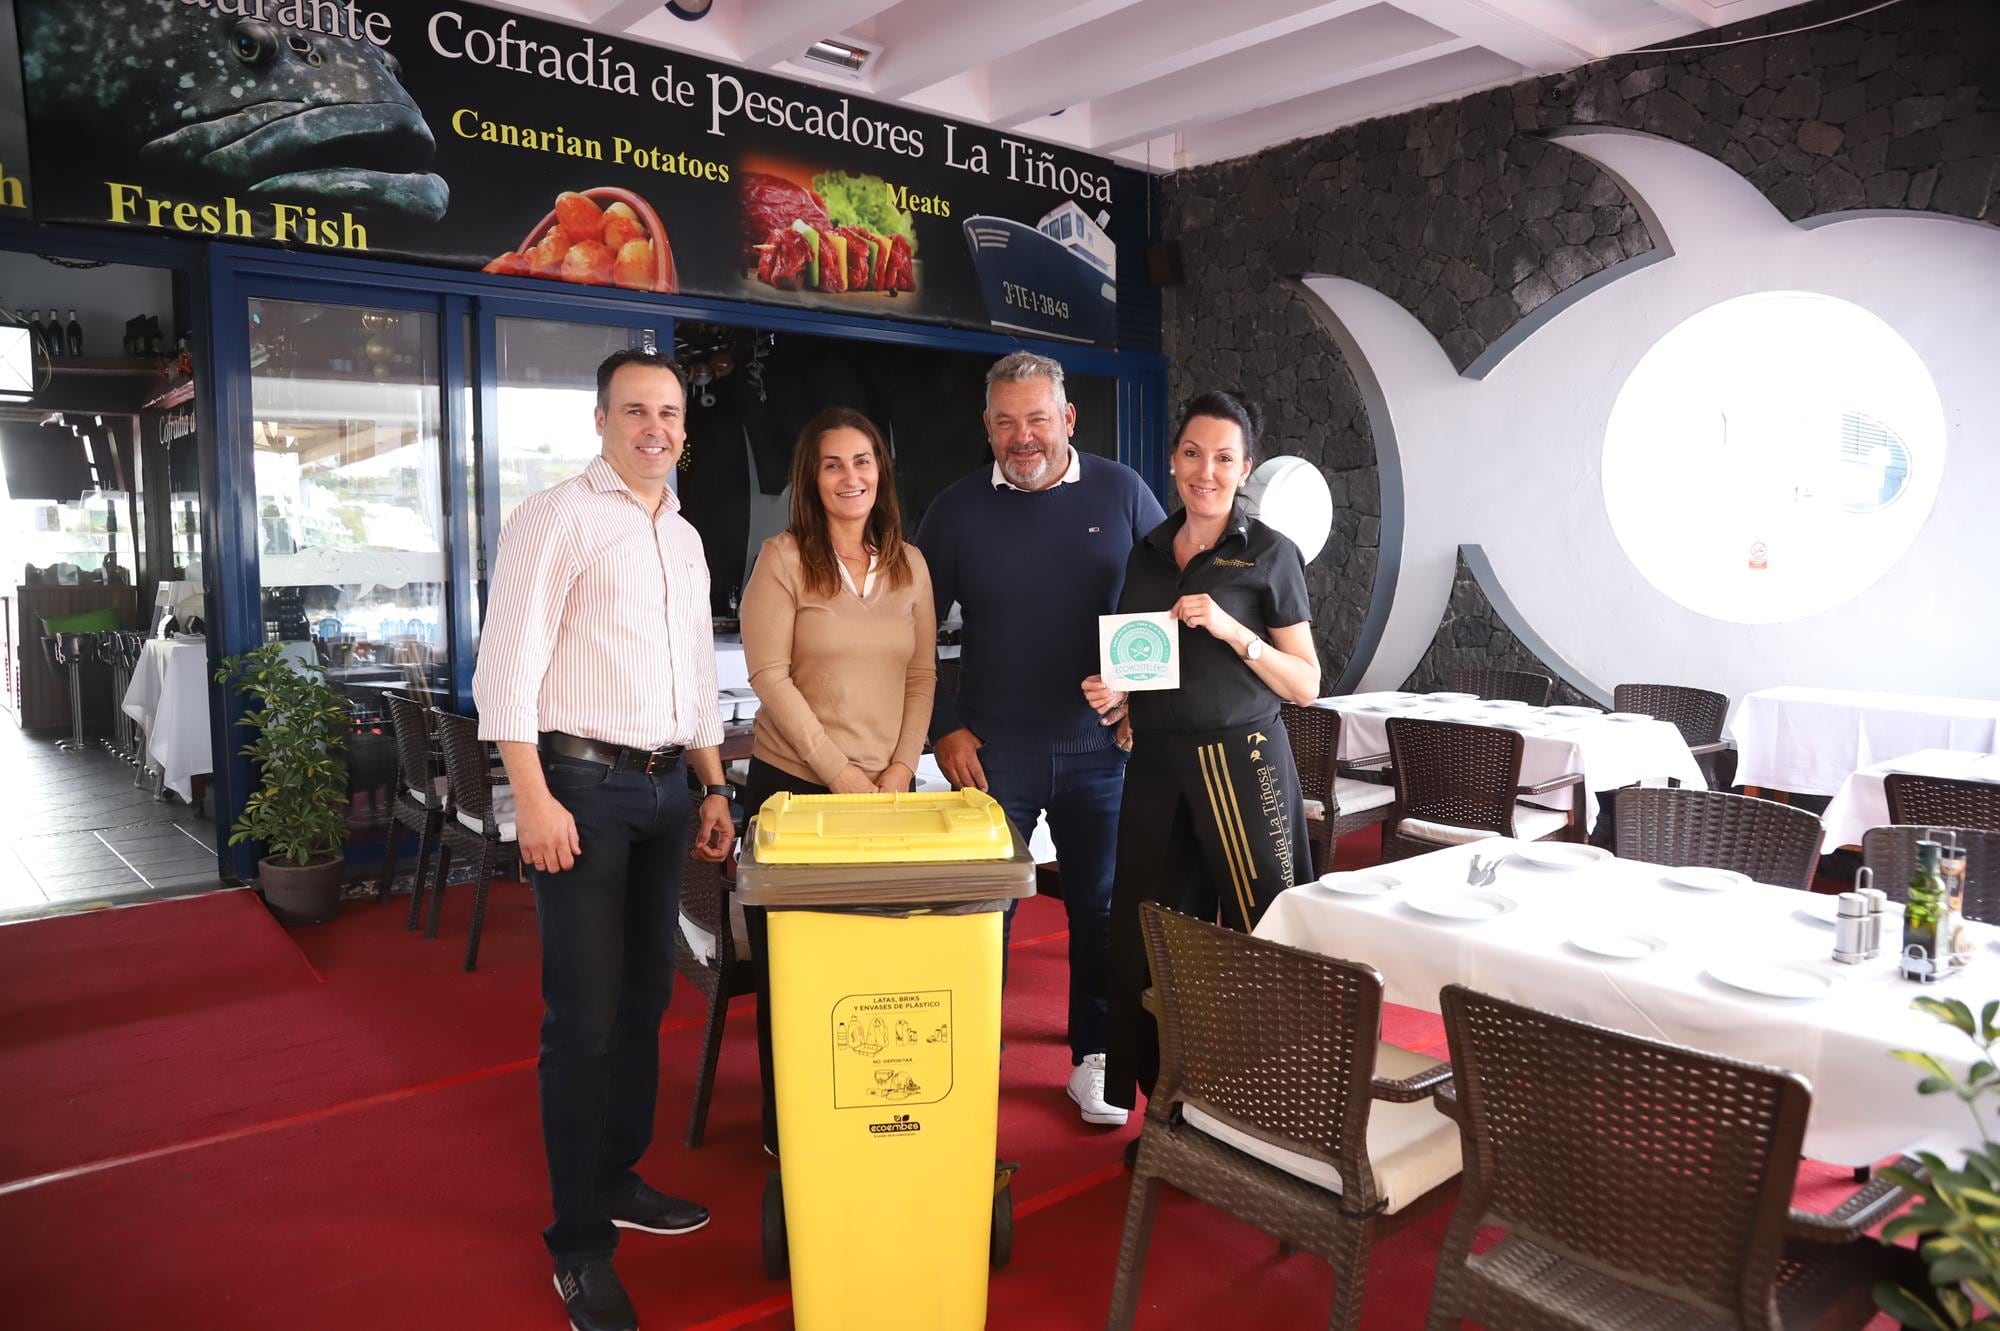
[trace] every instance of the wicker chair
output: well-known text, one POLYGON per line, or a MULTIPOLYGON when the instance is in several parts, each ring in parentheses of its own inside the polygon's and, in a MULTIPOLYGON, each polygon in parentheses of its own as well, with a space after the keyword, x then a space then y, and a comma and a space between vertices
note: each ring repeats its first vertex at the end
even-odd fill
MULTIPOLYGON (((1732 746, 1722 736, 1730 701, 1725 694, 1687 686, 1656 684, 1621 684, 1614 688, 1614 708, 1618 711, 1646 715, 1675 724, 1714 789, 1729 783, 1718 779, 1718 756, 1727 753, 1732 746)), ((1728 775, 1734 776, 1733 762, 1728 775)))
POLYGON ((435 750, 436 731, 431 708, 419 702, 387 691, 382 696, 388 711, 398 758, 398 778, 390 808, 392 823, 386 847, 384 868, 377 887, 376 901, 385 901, 393 886, 400 847, 399 827, 406 827, 420 834, 419 853, 405 929, 415 930, 419 921, 430 857, 441 843, 441 823, 447 815, 448 785, 440 754, 435 750))
MULTIPOLYGON (((1281 703, 1281 720, 1287 732, 1304 799, 1318 802, 1324 810, 1318 818, 1308 812, 1307 836, 1315 875, 1331 869, 1338 840, 1349 833, 1387 820, 1394 797, 1393 787, 1340 775, 1342 768, 1352 770, 1356 763, 1344 763, 1338 758, 1342 731, 1342 715, 1334 709, 1281 703)), ((1387 755, 1374 755, 1359 762, 1378 762, 1387 755)))
POLYGON ((1106 1331, 1131 1327, 1163 1181, 1330 1263, 1337 1273, 1331 1328, 1359 1327, 1370 1243, 1448 1196, 1459 1168, 1457 1133, 1428 1103, 1434 1088, 1450 1079, 1451 1067, 1390 1047, 1377 1048, 1384 982, 1373 968, 1249 937, 1148 904, 1142 905, 1142 925, 1155 984, 1147 999, 1160 1025, 1161 1065, 1140 1136, 1106 1331))
POLYGON ((713 938, 713 956, 706 961, 696 954, 684 926, 674 931, 675 966, 680 975, 702 994, 706 1003, 705 1031, 686 1139, 689 1150, 702 1146, 729 1003, 735 996, 756 992, 751 961, 738 955, 730 919, 731 882, 725 877, 724 864, 697 859, 692 852, 700 828, 699 805, 690 810, 690 853, 683 872, 679 911, 684 920, 713 938))
POLYGON ((1549 706, 1553 684, 1552 677, 1533 672, 1478 668, 1467 668, 1450 671, 1449 690, 1475 694, 1485 700, 1516 700, 1537 707, 1549 706))
MULTIPOLYGON (((1916 842, 1930 837, 1934 828, 1896 825, 1868 829, 1862 840, 1863 863, 1871 870, 1875 886, 1883 890, 1892 900, 1905 903, 1916 864, 1916 842)), ((2000 832, 1952 828, 1958 844, 1966 850, 1966 880, 1964 885, 1963 912, 1970 919, 2000 925, 2000 832)))
POLYGON ((1463 1318, 1495 1331, 1625 1328, 1862 1326, 1875 1314, 1869 1287, 1878 1278, 1926 1289, 1923 1262, 1911 1250, 1879 1243, 1866 1233, 1907 1198, 1879 1178, 1825 1216, 1793 1211, 1790 1205, 1811 1098, 1809 1087, 1795 1075, 1559 1017, 1451 985, 1441 995, 1456 1083, 1439 1090, 1437 1106, 1460 1121, 1466 1180, 1441 1249, 1426 1329, 1455 1331, 1463 1318), (1495 1230, 1499 1239, 1474 1252, 1475 1238, 1495 1230))
POLYGON ((1740 872, 1759 882, 1810 890, 1818 863, 1823 829, 1817 817, 1805 810, 1765 800, 1715 791, 1633 787, 1618 792, 1616 855, 1669 867, 1701 866, 1740 872))
POLYGON ((1982 830, 2000 830, 2000 783, 1966 780, 1906 773, 1891 773, 1884 778, 1891 824, 1961 827, 1982 830))
POLYGON ((512 792, 491 769, 487 743, 479 739, 476 720, 441 711, 435 714, 446 767, 450 805, 441 825, 443 844, 440 854, 437 880, 424 937, 437 937, 450 858, 454 852, 477 857, 478 871, 464 969, 470 973, 476 966, 489 880, 495 869, 511 864, 514 878, 522 875, 516 840, 512 792))
POLYGON ((1394 716, 1386 722, 1395 795, 1383 833, 1383 859, 1397 859, 1496 835, 1531 840, 1584 841, 1582 775, 1574 772, 1528 788, 1519 785, 1524 743, 1521 733, 1500 728, 1394 716), (1548 810, 1518 803, 1520 797, 1544 795, 1573 786, 1570 811, 1548 810))

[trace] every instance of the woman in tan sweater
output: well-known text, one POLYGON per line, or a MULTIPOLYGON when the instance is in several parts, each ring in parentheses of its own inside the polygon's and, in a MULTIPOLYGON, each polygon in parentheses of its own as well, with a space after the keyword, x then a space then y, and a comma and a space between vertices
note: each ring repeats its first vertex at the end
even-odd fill
MULTIPOLYGON (((774 793, 866 793, 910 790, 929 724, 936 681, 936 625, 930 576, 920 551, 904 541, 889 453, 878 428, 859 412, 836 406, 819 414, 802 430, 792 463, 789 530, 764 542, 741 604, 742 635, 751 684, 760 701, 743 803, 752 816, 774 793)), ((758 1011, 766 1148, 777 1153, 769 1047, 767 937, 762 910, 746 910, 760 999, 758 1011)))

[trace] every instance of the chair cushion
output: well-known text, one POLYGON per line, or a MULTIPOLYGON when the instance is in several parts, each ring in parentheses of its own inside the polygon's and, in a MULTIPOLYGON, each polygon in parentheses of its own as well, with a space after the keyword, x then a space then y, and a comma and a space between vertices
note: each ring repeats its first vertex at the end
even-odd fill
MULTIPOLYGON (((1388 1213, 1394 1213, 1458 1174, 1462 1168, 1459 1126, 1437 1110, 1430 1099, 1407 1103, 1375 1101, 1370 1108, 1367 1144, 1370 1164, 1388 1213)), ((1328 1164, 1229 1127, 1192 1104, 1182 1104, 1183 1120, 1190 1126, 1280 1170, 1338 1194, 1343 1190, 1337 1170, 1328 1164)), ((1401 1080, 1434 1065, 1438 1061, 1388 1044, 1379 1044, 1377 1054, 1376 1075, 1401 1080)))
MULTIPOLYGON (((493 802, 493 815, 499 829, 499 839, 503 842, 513 842, 516 836, 515 805, 511 792, 503 794, 496 791, 493 802)), ((457 821, 476 833, 483 832, 483 825, 480 818, 463 810, 456 810, 457 821)))
MULTIPOLYGON (((432 778, 432 785, 435 799, 441 802, 447 797, 448 783, 446 776, 440 775, 432 778)), ((406 790, 410 797, 421 802, 425 799, 421 788, 414 786, 407 786, 406 790)))
MULTIPOLYGON (((1419 819, 1404 819, 1396 828, 1404 836, 1445 845, 1461 845, 1501 835, 1488 829, 1471 828, 1419 819)), ((1561 831, 1569 825, 1570 812, 1544 809, 1518 802, 1515 807, 1515 838, 1519 840, 1538 840, 1561 831)))
POLYGON ((1364 781, 1355 778, 1337 777, 1335 784, 1335 797, 1339 811, 1344 815, 1362 812, 1386 806, 1394 802, 1394 786, 1364 781))
MULTIPOLYGON (((681 912, 679 916, 679 927, 692 953, 703 966, 714 966, 716 954, 716 936, 681 912)), ((748 960, 752 955, 744 906, 732 892, 729 900, 731 928, 736 957, 739 962, 748 960)))

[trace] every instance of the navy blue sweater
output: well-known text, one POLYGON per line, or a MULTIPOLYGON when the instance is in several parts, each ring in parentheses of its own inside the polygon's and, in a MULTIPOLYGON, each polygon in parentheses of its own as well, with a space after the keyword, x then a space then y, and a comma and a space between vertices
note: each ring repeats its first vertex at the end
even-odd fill
POLYGON ((940 695, 933 717, 932 738, 967 726, 984 742, 997 747, 1078 754, 1110 746, 1114 736, 1082 699, 1081 681, 1099 670, 1097 616, 1115 612, 1131 547, 1165 518, 1161 505, 1136 472, 1113 460, 1083 453, 1078 480, 1030 493, 992 485, 990 465, 955 483, 938 496, 926 514, 916 539, 929 567, 941 622, 955 600, 962 608, 960 678, 955 701, 940 695))

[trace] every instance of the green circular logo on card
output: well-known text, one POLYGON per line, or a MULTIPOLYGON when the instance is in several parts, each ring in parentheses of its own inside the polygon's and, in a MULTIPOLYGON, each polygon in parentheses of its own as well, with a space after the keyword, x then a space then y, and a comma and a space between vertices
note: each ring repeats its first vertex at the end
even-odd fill
POLYGON ((1172 650, 1169 638, 1156 624, 1141 621, 1127 624, 1114 632, 1109 649, 1111 663, 1130 680, 1145 681, 1161 677, 1168 668, 1172 650))

